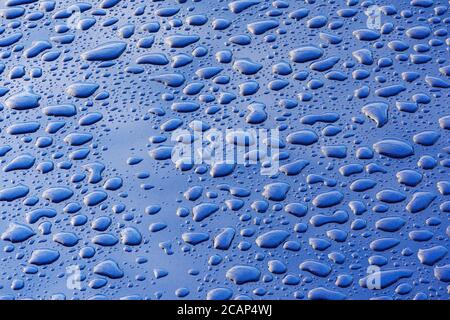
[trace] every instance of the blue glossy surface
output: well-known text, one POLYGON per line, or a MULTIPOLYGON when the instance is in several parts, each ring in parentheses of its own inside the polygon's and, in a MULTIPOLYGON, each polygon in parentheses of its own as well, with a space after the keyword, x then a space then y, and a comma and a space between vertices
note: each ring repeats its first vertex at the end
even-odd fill
MULTIPOLYGON (((0 198, 0 299, 449 299, 450 270, 449 240, 450 184, 450 113, 449 10, 447 1, 433 0, 392 1, 198 0, 137 1, 113 0, 93 1, 0 0, 0 198), (264 144, 277 147, 271 161, 279 161, 278 171, 266 176, 260 172, 265 163, 194 163, 184 159, 172 162, 175 130, 189 130, 177 140, 193 144, 197 133, 221 131, 229 145, 252 146, 254 138, 245 129, 279 129, 280 140, 268 138, 264 144), (367 13, 378 9, 380 25, 371 25, 367 13)), ((262 154, 248 151, 245 160, 259 160, 262 154)))

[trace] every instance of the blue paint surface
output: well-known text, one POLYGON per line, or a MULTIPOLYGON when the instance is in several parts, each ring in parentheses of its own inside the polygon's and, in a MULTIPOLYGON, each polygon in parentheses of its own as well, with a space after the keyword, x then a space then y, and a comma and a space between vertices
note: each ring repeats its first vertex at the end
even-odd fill
POLYGON ((386 1, 203 0, 137 1, 113 0, 63 1, 5 0, 0 3, 0 220, 1 250, 0 299, 449 299, 450 270, 449 239, 450 186, 450 118, 449 3, 438 0, 386 1), (210 132, 221 133, 227 145, 247 147, 244 163, 211 162, 172 157, 182 141, 197 150, 208 150, 210 132), (250 129, 277 131, 279 138, 269 136, 262 144, 270 147, 271 155, 248 150, 255 142, 250 129), (276 166, 275 171, 264 175, 264 170, 276 166))

